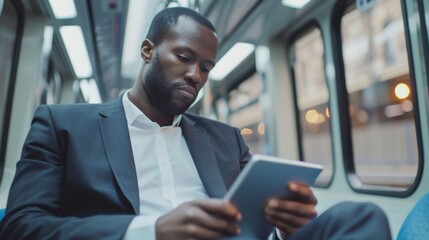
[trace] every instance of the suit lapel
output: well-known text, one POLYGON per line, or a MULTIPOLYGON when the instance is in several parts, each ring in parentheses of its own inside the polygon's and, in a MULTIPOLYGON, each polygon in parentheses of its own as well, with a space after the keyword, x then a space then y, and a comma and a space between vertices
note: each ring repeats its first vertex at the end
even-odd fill
POLYGON ((182 132, 192 156, 197 170, 204 186, 207 192, 210 197, 220 198, 224 196, 226 192, 226 188, 216 159, 215 154, 212 147, 208 136, 205 130, 195 125, 195 121, 191 120, 184 114, 180 125, 182 129, 182 132))
POLYGON ((111 104, 107 105, 107 108, 100 112, 99 124, 100 130, 108 160, 114 176, 121 190, 132 206, 135 214, 139 213, 139 193, 136 173, 134 161, 132 153, 131 144, 125 115, 122 104, 122 100, 121 96, 118 100, 111 104))

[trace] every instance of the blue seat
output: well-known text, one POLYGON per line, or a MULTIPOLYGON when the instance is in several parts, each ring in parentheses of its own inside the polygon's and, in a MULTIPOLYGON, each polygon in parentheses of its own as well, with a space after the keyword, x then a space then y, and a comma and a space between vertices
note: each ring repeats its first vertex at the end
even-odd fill
POLYGON ((5 209, 3 208, 1 209, 0 210, 0 223, 4 217, 5 213, 5 209))
POLYGON ((416 204, 406 218, 402 225, 398 234, 397 240, 427 240, 429 237, 429 193, 421 198, 416 204))

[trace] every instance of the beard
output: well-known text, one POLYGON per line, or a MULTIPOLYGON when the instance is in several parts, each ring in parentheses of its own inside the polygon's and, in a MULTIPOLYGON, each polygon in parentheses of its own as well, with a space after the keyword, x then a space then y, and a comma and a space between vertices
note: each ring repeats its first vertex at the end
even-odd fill
POLYGON ((168 84, 169 80, 168 81, 165 75, 164 70, 160 62, 158 51, 157 51, 153 60, 152 65, 147 71, 144 76, 145 82, 143 88, 147 96, 150 103, 156 108, 162 112, 169 115, 179 115, 185 112, 193 102, 195 98, 185 105, 182 101, 178 103, 174 101, 173 96, 173 91, 180 86, 184 84, 180 83, 176 83, 168 84))

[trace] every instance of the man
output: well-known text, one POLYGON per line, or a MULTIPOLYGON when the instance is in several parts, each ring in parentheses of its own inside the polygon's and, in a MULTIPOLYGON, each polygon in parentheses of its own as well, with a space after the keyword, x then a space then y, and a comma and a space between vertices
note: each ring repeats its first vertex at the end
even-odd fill
MULTIPOLYGON (((6 215, 1 227, 0 239, 9 239, 214 239, 240 234, 238 223, 242 216, 234 205, 220 200, 250 158, 249 153, 238 130, 221 123, 185 113, 207 80, 209 72, 215 64, 218 42, 214 28, 209 21, 197 13, 185 8, 170 8, 162 11, 155 16, 146 39, 141 45, 141 55, 144 62, 139 76, 131 90, 112 103, 97 105, 40 106, 36 112, 17 169, 15 178, 10 191, 6 215)), ((264 208, 266 220, 276 227, 274 238, 307 239, 391 239, 388 224, 381 210, 373 205, 342 203, 316 218, 315 206, 317 201, 309 187, 295 183, 286 186, 296 194, 293 200, 270 198, 264 208)))

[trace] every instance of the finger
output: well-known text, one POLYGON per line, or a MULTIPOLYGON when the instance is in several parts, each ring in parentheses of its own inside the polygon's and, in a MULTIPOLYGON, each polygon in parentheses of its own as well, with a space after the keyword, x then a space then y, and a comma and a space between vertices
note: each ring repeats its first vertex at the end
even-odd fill
POLYGON ((229 235, 238 234, 239 232, 239 228, 234 221, 216 216, 211 213, 206 211, 197 204, 187 210, 186 213, 185 221, 188 225, 192 226, 194 224, 206 229, 229 235))
POLYGON ((317 212, 315 208, 315 204, 309 203, 304 203, 300 202, 274 198, 269 198, 265 207, 266 209, 276 213, 285 213, 290 214, 296 216, 311 218, 313 218, 317 216, 317 212))
POLYGON ((231 221, 237 221, 241 220, 241 214, 237 208, 231 203, 220 199, 206 199, 202 200, 197 200, 193 202, 205 211, 213 215, 218 216, 222 218, 227 219, 231 221))
POLYGON ((317 204, 317 199, 314 195, 311 189, 306 184, 295 182, 290 182, 287 187, 291 191, 296 194, 295 195, 296 199, 306 203, 310 203, 317 204))
POLYGON ((229 236, 233 235, 234 234, 230 234, 211 229, 206 228, 197 224, 188 224, 185 229, 185 235, 187 236, 186 239, 217 239, 222 237, 229 236))
POLYGON ((313 219, 312 217, 307 217, 297 216, 296 214, 292 214, 285 212, 274 211, 270 208, 266 208, 265 211, 265 217, 268 223, 269 223, 277 227, 281 232, 287 236, 294 234, 297 231, 304 225, 313 219))
POLYGON ((313 217, 303 216, 298 215, 289 213, 287 212, 274 211, 271 209, 266 209, 265 212, 266 217, 271 221, 271 223, 278 227, 284 224, 292 227, 296 227, 299 228, 313 219, 313 217))
POLYGON ((282 234, 289 236, 293 234, 301 228, 292 225, 288 225, 287 223, 280 221, 279 221, 268 216, 266 218, 267 222, 271 224, 277 228, 282 232, 283 232, 282 234))

